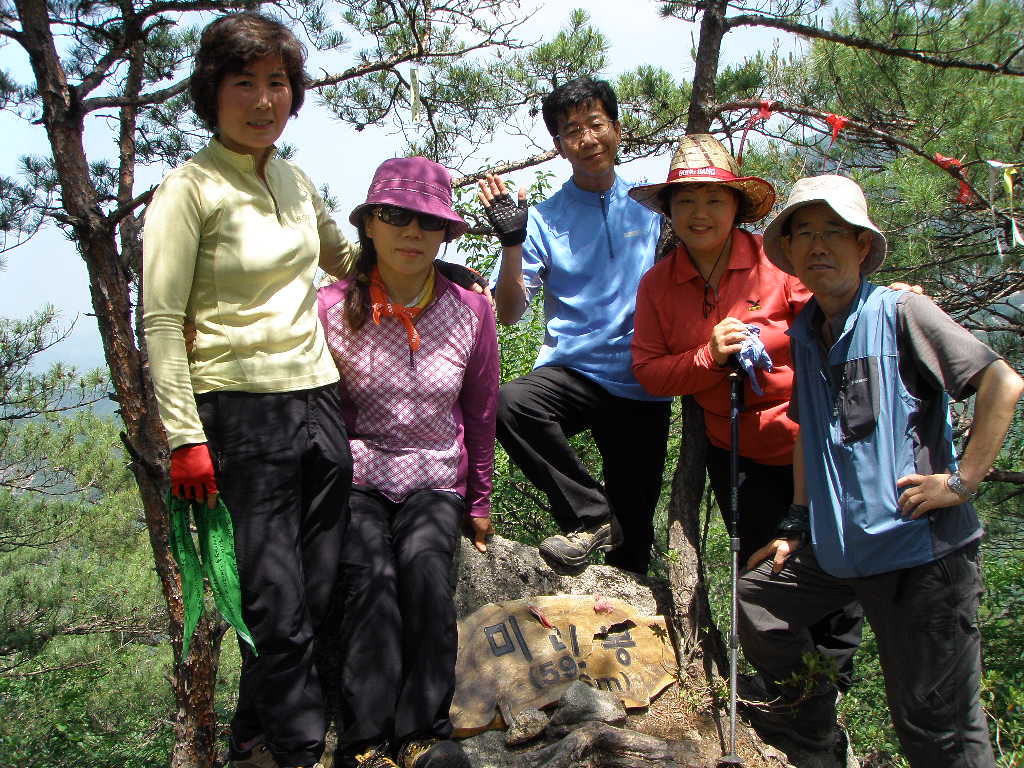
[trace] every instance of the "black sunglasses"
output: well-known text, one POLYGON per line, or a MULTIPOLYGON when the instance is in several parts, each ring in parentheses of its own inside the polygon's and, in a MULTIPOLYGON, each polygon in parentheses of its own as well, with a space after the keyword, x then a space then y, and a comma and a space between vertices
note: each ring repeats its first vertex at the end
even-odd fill
POLYGON ((425 231, 442 231, 449 225, 446 219, 436 216, 419 212, 404 208, 389 205, 377 207, 375 213, 378 219, 387 224, 398 227, 404 227, 410 224, 415 216, 418 220, 420 228, 425 231))

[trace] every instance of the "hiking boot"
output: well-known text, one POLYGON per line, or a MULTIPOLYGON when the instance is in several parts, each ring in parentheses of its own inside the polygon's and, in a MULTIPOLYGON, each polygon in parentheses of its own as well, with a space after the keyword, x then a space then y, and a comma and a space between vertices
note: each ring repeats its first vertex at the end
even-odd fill
POLYGON ((471 768, 471 763, 462 748, 457 742, 450 739, 443 740, 433 738, 429 739, 416 739, 407 741, 399 752, 398 761, 401 768, 471 768))
POLYGON ((355 755, 353 764, 357 768, 398 768, 397 764, 387 755, 387 744, 368 746, 365 750, 360 753, 355 755))
POLYGON ((739 673, 737 677, 737 697, 740 703, 761 706, 766 709, 770 704, 779 702, 779 697, 769 694, 766 683, 760 674, 747 674, 739 673))
POLYGON ((242 752, 237 749, 232 739, 229 750, 228 759, 228 765, 234 768, 279 768, 279 765, 265 743, 261 741, 251 747, 248 751, 242 752))
POLYGON ((764 740, 771 742, 773 737, 780 737, 792 742, 810 751, 830 751, 834 749, 840 737, 839 724, 812 724, 804 722, 798 714, 793 712, 787 713, 745 707, 744 711, 751 725, 764 740))
POLYGON ((608 520, 588 529, 584 528, 567 534, 548 537, 540 545, 539 552, 547 561, 569 568, 576 567, 585 563, 593 551, 606 551, 616 548, 621 542, 621 534, 615 535, 613 529, 617 529, 612 520, 608 520))
POLYGON ((835 705, 837 697, 834 689, 796 703, 789 702, 783 697, 773 697, 760 676, 740 675, 737 681, 737 692, 743 700, 740 704, 740 709, 753 728, 763 737, 779 736, 811 751, 833 750, 840 739, 840 729, 837 722, 835 705))

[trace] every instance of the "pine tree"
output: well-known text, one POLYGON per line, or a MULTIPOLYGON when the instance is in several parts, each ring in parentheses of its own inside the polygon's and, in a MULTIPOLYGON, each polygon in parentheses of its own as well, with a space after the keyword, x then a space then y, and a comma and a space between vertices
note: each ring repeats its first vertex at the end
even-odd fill
POLYGON ((50 307, 21 322, 0 318, 0 695, 5 715, 0 724, 0 762, 6 765, 94 764, 102 761, 144 763, 143 755, 155 748, 166 755, 166 744, 145 745, 142 735, 154 727, 149 692, 165 690, 160 666, 145 663, 166 648, 166 616, 152 570, 136 487, 128 471, 114 416, 104 413, 108 382, 99 370, 81 375, 61 363, 39 371, 38 358, 61 341, 70 329, 58 329, 50 307))
MULTIPOLYGON (((855 2, 843 13, 824 20, 825 3, 814 0, 774 0, 755 10, 731 0, 676 0, 657 3, 665 16, 700 22, 692 81, 646 65, 618 77, 624 124, 623 157, 666 155, 682 133, 711 131, 733 143, 767 100, 775 120, 756 123, 750 132, 778 140, 751 153, 750 168, 784 184, 807 169, 834 167, 829 114, 848 118, 838 142, 846 168, 862 171, 879 203, 897 202, 887 223, 908 236, 893 262, 946 289, 951 308, 980 325, 998 322, 982 312, 1020 288, 1019 248, 993 257, 993 230, 1005 231, 1015 210, 1001 187, 989 191, 981 160, 1020 162, 1019 78, 1023 73, 1019 2, 855 2), (815 40, 808 56, 790 63, 770 54, 756 54, 737 67, 721 68, 718 61, 730 31, 745 26, 772 28, 815 40), (945 87, 986 93, 975 109, 958 111, 951 91, 946 100, 937 72, 965 78, 945 87), (954 276, 940 270, 947 245, 960 254, 954 276), (967 203, 941 206, 962 181, 968 185, 967 203), (961 167, 935 158, 934 154, 968 156, 961 167), (930 126, 931 111, 942 108, 942 123, 930 126), (878 169, 893 169, 887 183, 878 169)), ((200 624, 190 657, 180 659, 182 608, 177 572, 168 554, 165 505, 167 449, 148 378, 139 320, 140 214, 152 191, 137 189, 136 169, 149 164, 177 165, 206 138, 185 109, 187 66, 199 29, 215 11, 262 5, 205 0, 56 2, 0 0, 0 35, 23 49, 34 75, 27 85, 0 76, 0 107, 42 122, 52 151, 46 158, 25 158, 23 180, 0 179, 0 254, 28 238, 47 220, 62 228, 76 244, 88 268, 91 294, 164 598, 176 661, 173 684, 176 706, 174 766, 211 765, 215 755, 213 695, 221 629, 207 619, 200 624), (85 126, 105 116, 118 126, 109 160, 88 155, 83 139, 85 126)), ((516 36, 522 13, 517 0, 380 0, 321 3, 297 0, 261 6, 291 20, 327 65, 312 86, 339 119, 358 128, 384 124, 406 131, 408 148, 457 166, 502 123, 535 123, 540 97, 561 81, 605 70, 607 41, 579 10, 551 40, 528 49, 516 36), (412 131, 401 119, 415 104, 427 129, 412 131), (401 67, 418 65, 417 89, 401 67)), ((692 403, 685 407, 683 444, 669 511, 670 578, 682 661, 702 659, 706 668, 723 657, 723 645, 711 625, 703 580, 698 512, 704 492, 701 415, 692 403)), ((555 154, 550 150, 495 166, 498 173, 542 163, 555 154)), ((457 181, 470 186, 484 168, 457 181)))
MULTIPOLYGON (((200 623, 188 658, 180 658, 183 611, 178 574, 169 552, 164 498, 167 486, 167 447, 148 376, 138 303, 141 212, 153 191, 136 189, 136 170, 147 164, 177 165, 206 138, 186 109, 187 70, 199 28, 211 19, 208 12, 260 7, 261 3, 145 0, 47 3, 42 0, 0 0, 0 36, 22 48, 32 69, 32 83, 18 84, 5 74, 0 80, 0 106, 43 124, 51 151, 49 158, 25 158, 23 181, 3 180, 4 200, 0 213, 6 248, 23 241, 44 221, 57 225, 74 241, 87 265, 91 296, 113 388, 124 424, 123 438, 139 490, 159 581, 168 609, 170 635, 174 649, 175 743, 171 766, 211 766, 218 749, 212 703, 222 628, 206 617, 200 623), (89 156, 84 140, 85 126, 110 117, 117 123, 110 159, 89 156)), ((418 64, 424 74, 416 97, 429 129, 424 140, 410 141, 410 148, 450 162, 460 150, 456 137, 474 136, 482 142, 511 109, 534 102, 557 79, 603 67, 603 40, 582 23, 564 31, 558 40, 528 50, 514 36, 521 23, 518 0, 380 0, 340 2, 331 6, 299 0, 261 7, 290 21, 331 69, 311 84, 338 118, 356 127, 387 122, 412 106, 414 91, 399 65, 418 64), (363 48, 354 52, 348 40, 358 38, 363 48)))

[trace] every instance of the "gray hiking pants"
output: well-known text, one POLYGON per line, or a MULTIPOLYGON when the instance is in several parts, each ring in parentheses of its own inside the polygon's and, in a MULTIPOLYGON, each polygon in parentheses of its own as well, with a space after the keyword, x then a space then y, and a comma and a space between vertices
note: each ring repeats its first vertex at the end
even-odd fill
POLYGON ((821 570, 809 546, 792 555, 779 575, 772 575, 770 562, 765 562, 739 579, 739 635, 746 657, 767 681, 780 681, 803 668, 802 655, 815 650, 808 627, 854 599, 859 601, 876 635, 891 717, 906 757, 914 768, 994 768, 995 762, 979 697, 981 669, 979 632, 975 622, 982 589, 976 541, 932 563, 862 578, 838 579, 821 570))

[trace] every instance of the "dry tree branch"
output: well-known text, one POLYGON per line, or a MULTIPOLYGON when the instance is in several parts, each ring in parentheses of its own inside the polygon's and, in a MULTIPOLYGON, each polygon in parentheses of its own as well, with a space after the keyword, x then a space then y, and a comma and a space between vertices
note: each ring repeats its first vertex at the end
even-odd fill
POLYGON ((990 481, 1001 482, 1024 485, 1024 472, 994 469, 991 468, 983 480, 990 481))
POLYGON ((756 26, 774 28, 806 37, 824 40, 855 48, 874 51, 887 55, 907 59, 939 68, 956 68, 1014 76, 1024 76, 1024 69, 1009 67, 1010 58, 1002 63, 997 63, 937 57, 912 49, 889 46, 879 42, 858 36, 841 34, 815 26, 790 21, 776 17, 753 15, 738 15, 726 18, 726 25, 728 29, 746 26, 756 26))
POLYGON ((528 157, 522 160, 503 163, 480 171, 476 173, 454 178, 452 182, 454 188, 459 188, 471 185, 482 179, 489 173, 496 175, 501 175, 542 164, 556 157, 558 153, 554 149, 528 157))
MULTIPOLYGON (((934 153, 928 151, 904 138, 875 127, 868 123, 848 117, 843 129, 857 132, 867 137, 877 139, 891 145, 898 146, 926 160, 942 170, 960 183, 964 183, 977 199, 984 202, 986 208, 992 208, 993 204, 956 168, 944 166, 936 158, 934 153)), ((777 101, 772 103, 772 112, 815 118, 825 123, 830 113, 803 106, 792 106, 777 101)), ((714 113, 717 118, 723 113, 739 110, 759 110, 762 101, 740 100, 717 105, 714 109, 714 113)), ((1008 221, 1007 215, 997 210, 996 214, 1008 221)), ((822 132, 827 134, 831 130, 823 128, 822 132)))

